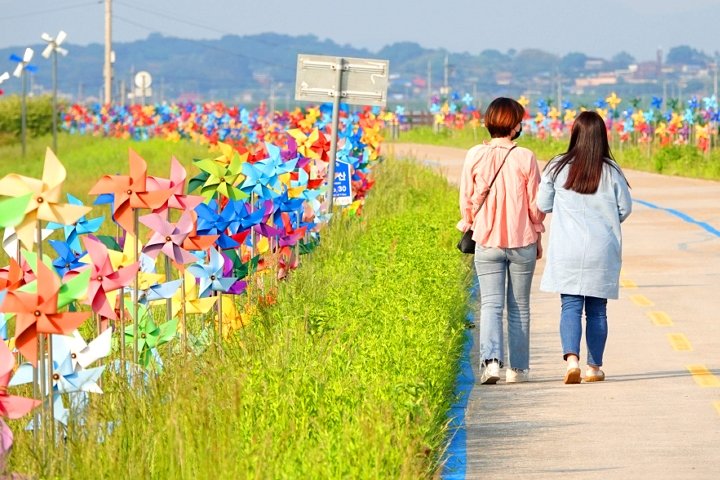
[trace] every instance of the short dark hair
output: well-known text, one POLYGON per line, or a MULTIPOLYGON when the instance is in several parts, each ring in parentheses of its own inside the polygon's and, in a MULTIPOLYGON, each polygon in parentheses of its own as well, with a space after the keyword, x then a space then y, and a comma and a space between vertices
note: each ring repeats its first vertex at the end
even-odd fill
POLYGON ((485 113, 485 126, 488 130, 492 138, 503 137, 509 136, 511 132, 517 124, 521 122, 525 114, 525 110, 523 106, 514 99, 503 97, 498 97, 490 103, 485 113))

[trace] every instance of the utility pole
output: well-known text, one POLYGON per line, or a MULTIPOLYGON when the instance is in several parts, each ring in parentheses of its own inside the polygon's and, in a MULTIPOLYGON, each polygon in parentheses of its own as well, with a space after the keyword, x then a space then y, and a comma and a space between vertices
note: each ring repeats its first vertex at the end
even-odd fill
POLYGON ((713 93, 713 94, 716 100, 717 99, 718 91, 718 67, 717 58, 713 65, 714 78, 713 93))
POLYGON ((444 63, 444 84, 443 86, 445 95, 449 95, 448 81, 449 71, 449 56, 446 52, 444 63))
POLYGON ((431 105, 432 101, 432 65, 431 60, 428 60, 427 73, 427 87, 428 105, 428 109, 431 105))
POLYGON ((105 0, 105 40, 104 63, 104 68, 103 72, 104 78, 104 103, 108 104, 112 102, 112 64, 111 60, 112 44, 112 0, 105 0))
POLYGON ((559 112, 562 112, 562 78, 559 72, 560 71, 558 71, 556 79, 557 79, 557 108, 559 112))

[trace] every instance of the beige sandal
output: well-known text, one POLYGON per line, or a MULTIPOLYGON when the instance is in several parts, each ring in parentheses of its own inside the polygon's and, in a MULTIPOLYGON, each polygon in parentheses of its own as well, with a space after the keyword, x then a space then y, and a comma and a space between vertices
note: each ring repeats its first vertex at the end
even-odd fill
POLYGON ((586 371, 586 375, 583 380, 586 382, 597 382, 604 381, 605 379, 605 374, 602 370, 598 369, 599 370, 588 370, 586 371))
POLYGON ((564 380, 564 384, 579 384, 581 381, 581 369, 576 367, 577 368, 568 368, 565 375, 564 380))

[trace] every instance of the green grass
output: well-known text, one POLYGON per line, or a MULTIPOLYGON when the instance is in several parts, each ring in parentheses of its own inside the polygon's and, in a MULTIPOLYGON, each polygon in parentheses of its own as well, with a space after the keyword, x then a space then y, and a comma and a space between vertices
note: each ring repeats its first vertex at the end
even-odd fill
MULTIPOLYGON (((716 180, 720 180, 720 148, 716 148, 705 154, 695 147, 686 145, 675 145, 663 148, 644 145, 624 145, 614 142, 611 146, 613 155, 622 167, 643 171, 678 176, 716 180)), ((402 132, 397 142, 441 145, 466 149, 484 140, 490 139, 485 128, 479 128, 476 132, 470 127, 460 130, 443 129, 438 133, 433 132, 432 127, 417 127, 407 132, 402 132)), ((528 136, 521 136, 518 140, 518 144, 534 151, 539 160, 546 161, 567 150, 568 140, 540 139, 528 136)))
MULTIPOLYGON (((247 328, 225 343, 222 354, 211 349, 201 356, 172 355, 163 349, 167 369, 143 389, 132 390, 110 374, 104 380, 105 395, 93 397, 85 427, 72 427, 67 442, 41 452, 34 446, 31 436, 21 430, 26 420, 10 422, 17 437, 9 469, 49 478, 409 478, 432 478, 438 470, 447 432, 447 411, 453 400, 453 384, 462 347, 468 266, 455 250, 456 191, 436 174, 410 163, 389 160, 378 166, 377 185, 370 194, 362 217, 338 218, 324 231, 322 244, 280 288, 278 304, 267 309, 247 328), (112 434, 100 434, 109 421, 115 422, 112 434)), ((82 155, 66 160, 70 171, 77 171, 74 158, 85 159, 82 155)), ((104 150, 99 143, 86 152, 104 150)))

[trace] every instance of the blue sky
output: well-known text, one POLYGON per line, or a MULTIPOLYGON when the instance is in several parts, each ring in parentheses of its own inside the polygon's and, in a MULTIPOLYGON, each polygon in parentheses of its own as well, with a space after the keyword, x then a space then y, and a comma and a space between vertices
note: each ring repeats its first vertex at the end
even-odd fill
MULTIPOLYGON (((225 34, 250 34, 273 32, 295 35, 308 34, 376 51, 385 45, 400 41, 413 41, 429 48, 444 48, 452 52, 465 51, 475 53, 490 48, 505 51, 509 49, 538 48, 560 55, 576 50, 594 56, 609 57, 624 50, 641 60, 654 59, 656 50, 686 44, 710 53, 720 50, 720 0, 512 0, 508 1, 462 0, 364 0, 354 3, 348 1, 306 0, 301 1, 277 0, 248 1, 244 0, 114 0, 113 40, 126 41, 144 38, 151 32, 186 38, 217 38, 225 34)), ((68 44, 103 43, 104 0, 0 0, 0 47, 38 44, 44 30, 54 36, 60 28, 68 32, 68 44)))

